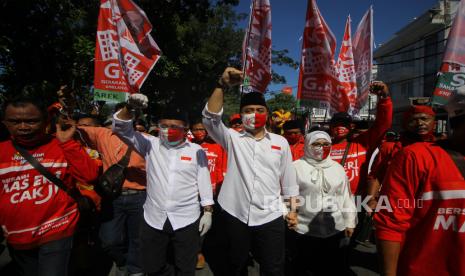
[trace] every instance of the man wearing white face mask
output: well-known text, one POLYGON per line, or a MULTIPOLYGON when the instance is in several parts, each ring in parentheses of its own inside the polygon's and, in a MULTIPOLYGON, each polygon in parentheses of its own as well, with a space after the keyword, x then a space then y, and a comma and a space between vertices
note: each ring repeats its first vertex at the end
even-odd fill
POLYGON ((266 131, 265 127, 268 110, 262 93, 254 92, 242 95, 240 111, 245 131, 240 132, 227 128, 221 120, 223 103, 223 89, 241 83, 242 77, 242 72, 233 68, 227 68, 220 79, 203 112, 204 119, 203 123, 210 136, 228 152, 228 169, 218 199, 219 203, 223 210, 224 226, 230 244, 228 261, 229 265, 227 270, 229 275, 240 275, 241 271, 246 264, 249 251, 252 251, 253 255, 260 265, 261 275, 274 276, 283 276, 284 262, 284 225, 282 205, 282 197, 291 201, 291 209, 288 215, 289 219, 288 227, 295 226, 297 216, 295 210, 294 199, 298 194, 298 188, 295 181, 295 171, 292 165, 292 155, 287 141, 281 136, 266 131))
POLYGON ((145 108, 148 102, 147 97, 141 94, 130 95, 128 105, 114 115, 113 131, 119 134, 129 141, 141 155, 145 157, 147 176, 147 197, 144 207, 144 222, 141 226, 141 258, 144 271, 150 275, 170 275, 171 269, 167 263, 167 253, 170 246, 174 247, 174 262, 176 275, 195 275, 195 269, 200 242, 199 231, 202 236, 208 231, 211 225, 213 199, 208 162, 205 152, 199 145, 191 143, 186 140, 186 132, 188 128, 187 117, 179 108, 169 110, 158 122, 160 127, 159 138, 135 132, 132 124, 133 116, 130 108, 145 108), (203 214, 200 219, 200 205, 203 206, 203 214))
POLYGON ((295 254, 297 258, 293 267, 298 270, 292 274, 301 275, 307 270, 311 270, 312 275, 347 275, 348 267, 345 256, 348 238, 350 238, 356 225, 357 215, 357 209, 351 196, 349 182, 343 167, 338 163, 330 158, 331 146, 331 139, 327 133, 322 131, 315 131, 305 135, 305 154, 303 158, 294 162, 296 170, 300 196, 305 199, 305 205, 299 208, 298 219, 295 236, 297 250, 295 254))

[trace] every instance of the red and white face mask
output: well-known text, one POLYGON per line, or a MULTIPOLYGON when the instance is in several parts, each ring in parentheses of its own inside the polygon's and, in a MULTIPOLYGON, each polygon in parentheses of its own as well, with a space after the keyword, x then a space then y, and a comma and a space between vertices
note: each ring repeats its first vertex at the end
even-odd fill
POLYGON ((163 143, 164 143, 169 146, 176 146, 180 144, 185 138, 185 132, 183 129, 179 128, 173 128, 169 127, 167 128, 160 128, 159 136, 163 143))
POLYGON ((267 114, 265 113, 252 113, 250 114, 243 114, 241 115, 244 128, 248 130, 252 130, 259 129, 265 126, 267 118, 267 114))
POLYGON ((344 126, 336 126, 331 129, 331 133, 334 138, 337 139, 342 139, 346 137, 349 134, 350 130, 350 129, 344 126))
POLYGON ((331 151, 331 146, 310 146, 310 153, 313 159, 314 158, 316 160, 320 160, 318 161, 324 160, 328 157, 331 151))

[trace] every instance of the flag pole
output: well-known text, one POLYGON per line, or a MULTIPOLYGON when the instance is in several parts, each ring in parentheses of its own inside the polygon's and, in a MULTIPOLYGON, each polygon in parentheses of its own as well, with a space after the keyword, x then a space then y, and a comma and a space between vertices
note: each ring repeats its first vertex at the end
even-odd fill
MULTIPOLYGON (((244 79, 246 78, 245 74, 247 62, 249 43, 250 33, 252 24, 253 12, 253 11, 255 7, 255 0, 251 0, 248 29, 247 27, 245 42, 244 45, 245 56, 244 54, 243 62, 242 71, 244 79)), ((244 84, 242 84, 241 87, 241 94, 243 94, 244 90, 244 84)))

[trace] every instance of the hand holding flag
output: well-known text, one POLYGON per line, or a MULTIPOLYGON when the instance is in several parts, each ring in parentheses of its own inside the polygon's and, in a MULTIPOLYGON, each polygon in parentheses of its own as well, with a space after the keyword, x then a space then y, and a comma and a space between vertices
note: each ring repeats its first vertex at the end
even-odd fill
POLYGON ((227 67, 223 73, 218 83, 222 86, 232 87, 241 84, 243 81, 243 75, 242 71, 232 67, 227 67))

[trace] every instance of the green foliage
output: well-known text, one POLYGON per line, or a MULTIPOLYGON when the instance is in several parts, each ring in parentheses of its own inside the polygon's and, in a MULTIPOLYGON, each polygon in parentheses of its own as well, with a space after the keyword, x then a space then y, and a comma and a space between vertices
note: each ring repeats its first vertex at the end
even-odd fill
POLYGON ((296 102, 295 98, 291 95, 280 93, 281 94, 277 94, 273 97, 268 100, 267 99, 267 104, 270 111, 271 112, 276 110, 283 109, 286 111, 292 111, 296 106, 296 102))
MULTIPOLYGON (((77 95, 82 102, 90 102, 89 88, 93 82, 95 36, 100 0, 1 0, 0 5, 0 16, 3 20, 0 29, 0 91, 7 95, 17 93, 24 90, 42 95, 50 101, 54 101, 56 91, 61 84, 67 84, 77 89, 77 95)), ((150 98, 150 115, 155 116, 171 105, 179 105, 194 114, 199 114, 219 77, 226 66, 242 67, 240 61, 244 31, 237 24, 247 19, 247 15, 236 13, 233 9, 239 0, 134 0, 144 10, 153 26, 152 34, 162 51, 162 56, 140 90, 150 98)), ((239 104, 239 93, 230 90, 225 97, 225 114, 237 112, 239 104)), ((295 66, 295 62, 287 56, 287 50, 273 51, 273 63, 288 66, 295 66)), ((286 82, 282 76, 273 73, 273 82, 286 82)))

